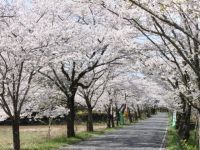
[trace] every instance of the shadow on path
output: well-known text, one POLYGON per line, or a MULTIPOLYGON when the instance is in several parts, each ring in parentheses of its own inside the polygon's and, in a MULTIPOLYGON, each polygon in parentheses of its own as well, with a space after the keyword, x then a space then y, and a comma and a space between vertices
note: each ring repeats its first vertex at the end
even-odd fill
POLYGON ((113 150, 111 149, 120 150, 164 150, 163 145, 164 147, 165 137, 166 133, 168 124, 168 117, 167 113, 159 113, 156 115, 152 116, 152 117, 145 120, 140 121, 137 123, 133 125, 122 128, 105 134, 97 137, 94 137, 85 141, 83 141, 75 145, 71 145, 66 147, 61 148, 58 150, 113 150))

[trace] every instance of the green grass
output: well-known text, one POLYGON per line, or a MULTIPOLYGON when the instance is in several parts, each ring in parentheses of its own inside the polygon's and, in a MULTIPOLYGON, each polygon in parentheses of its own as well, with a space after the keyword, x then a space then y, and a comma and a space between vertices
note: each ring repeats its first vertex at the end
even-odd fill
POLYGON ((176 129, 175 128, 171 126, 172 122, 172 115, 170 112, 168 115, 170 119, 169 120, 169 124, 167 136, 167 149, 165 150, 198 150, 196 146, 194 145, 196 145, 195 130, 190 131, 190 137, 188 141, 186 142, 187 141, 182 141, 179 136, 176 129))
MULTIPOLYGON (((52 127, 51 136, 50 140, 47 136, 48 126, 43 125, 35 126, 20 126, 20 131, 21 149, 24 150, 46 150, 60 147, 64 144, 69 143, 79 142, 81 140, 85 138, 90 137, 91 133, 82 132, 86 130, 86 126, 84 124, 82 125, 76 125, 75 129, 77 134, 78 135, 74 138, 66 138, 66 126, 64 125, 53 125, 52 127)), ((0 126, 0 150, 12 150, 13 145, 12 144, 12 128, 9 126, 0 126)), ((106 126, 105 124, 94 124, 94 129, 97 131, 93 134, 101 133, 101 131, 105 130, 106 126)))
MULTIPOLYGON (((84 131, 77 133, 75 137, 69 138, 67 136, 63 135, 59 135, 51 138, 52 139, 48 139, 40 132, 21 132, 21 150, 53 150, 66 145, 70 144, 74 144, 92 137, 95 136, 96 136, 121 128, 127 125, 120 125, 120 126, 113 128, 102 128, 97 130, 99 131, 89 132, 84 131)), ((0 133, 4 133, 4 134, 0 134, 0 139, 4 140, 5 141, 1 143, 1 140, 0 142, 0 150, 12 150, 12 142, 11 133, 8 127, 4 127, 6 128, 0 128, 0 133), (6 141, 6 145, 5 143, 6 141)), ((26 129, 25 127, 24 131, 26 129)))
POLYGON ((190 137, 188 141, 189 142, 181 141, 181 142, 183 149, 184 150, 198 150, 197 147, 197 145, 195 135, 195 130, 191 131, 190 132, 190 137))
POLYGON ((63 136, 55 138, 48 140, 40 142, 42 143, 37 143, 33 145, 30 146, 32 147, 27 147, 23 146, 21 150, 47 150, 56 149, 62 146, 67 146, 69 143, 69 145, 77 143, 81 141, 83 141, 94 136, 105 134, 107 132, 114 131, 112 130, 118 129, 124 126, 117 126, 119 127, 111 128, 103 129, 99 131, 90 132, 86 132, 86 131, 76 134, 76 136, 71 138, 67 138, 66 136, 63 136))
POLYGON ((188 142, 180 140, 179 135, 178 135, 176 130, 172 127, 171 126, 168 130, 167 141, 167 150, 197 150, 197 146, 196 148, 195 144, 196 146, 195 141, 195 131, 191 131, 190 133, 190 137, 188 141, 188 142))
POLYGON ((180 140, 178 135, 176 131, 173 127, 171 127, 168 129, 167 138, 167 150, 182 150, 182 148, 180 140))
MULTIPOLYGON (((22 126, 21 125, 20 130, 21 150, 53 150, 63 146, 63 145, 74 144, 81 141, 85 140, 91 137, 103 134, 107 132, 110 132, 117 129, 121 128, 125 126, 130 125, 128 122, 126 125, 121 125, 117 126, 114 128, 106 128, 105 124, 96 124, 94 125, 95 131, 93 132, 86 132, 85 129, 85 125, 79 125, 76 130, 76 137, 70 138, 65 137, 66 131, 66 126, 58 125, 52 126, 52 130, 51 137, 49 140, 47 137, 47 131, 48 127, 46 126, 22 126)), ((10 126, 0 126, 0 150, 12 150, 12 131, 10 126)), ((134 122, 130 124, 134 124, 136 122, 134 122)))
POLYGON ((47 150, 59 148, 60 146, 70 144, 74 144, 78 142, 82 141, 96 135, 102 134, 105 132, 103 131, 97 131, 93 132, 84 132, 78 133, 75 137, 69 138, 68 138, 65 136, 58 137, 48 140, 42 141, 41 143, 37 143, 30 146, 29 144, 30 147, 26 147, 24 146, 23 145, 22 150, 47 150))

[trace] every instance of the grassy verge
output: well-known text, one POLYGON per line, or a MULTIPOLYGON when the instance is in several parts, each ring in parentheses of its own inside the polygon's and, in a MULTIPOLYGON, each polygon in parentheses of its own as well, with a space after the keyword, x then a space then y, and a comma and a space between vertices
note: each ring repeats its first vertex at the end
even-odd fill
MULTIPOLYGON (((95 136, 104 134, 107 132, 124 127, 122 126, 117 126, 119 127, 111 128, 101 128, 96 131, 92 132, 88 132, 84 131, 78 132, 75 137, 69 138, 64 135, 58 135, 49 139, 48 139, 41 135, 41 132, 36 133, 34 132, 30 132, 33 134, 22 132, 21 135, 21 150, 46 150, 57 149, 63 145, 74 144, 92 137, 95 136)), ((6 135, 4 134, 4 140, 5 142, 5 138, 9 138, 9 141, 7 141, 6 140, 7 144, 3 143, 2 144, 0 140, 0 150, 12 150, 12 142, 10 136, 11 133, 8 134, 10 135, 6 135)), ((3 140, 3 134, 0 134, 0 138, 2 138, 3 140)), ((1 133, 3 133, 4 132, 0 132, 1 133)), ((7 133, 6 131, 5 133, 7 133)))
POLYGON ((78 142, 82 141, 95 135, 99 135, 104 133, 104 130, 100 131, 90 132, 84 132, 78 133, 75 137, 69 138, 68 138, 65 136, 58 137, 48 140, 43 141, 40 143, 35 144, 30 146, 29 144, 30 147, 26 147, 24 146, 23 145, 22 150, 28 150, 26 149, 33 150, 47 150, 59 148, 60 146, 70 144, 74 144, 78 142))
POLYGON ((65 136, 63 136, 59 137, 44 141, 40 143, 34 144, 36 145, 31 145, 31 147, 24 147, 20 150, 45 150, 56 149, 62 146, 64 146, 70 144, 75 144, 81 141, 83 141, 89 138, 99 135, 105 134, 105 133, 122 127, 123 126, 118 126, 118 127, 107 129, 102 129, 99 131, 89 132, 85 131, 78 133, 77 133, 75 137, 69 138, 65 136))
POLYGON ((171 126, 168 130, 167 141, 167 150, 197 150, 197 147, 195 145, 195 132, 193 131, 191 131, 189 140, 188 141, 188 142, 180 140, 179 136, 178 135, 176 130, 172 127, 171 126))
POLYGON ((168 129, 167 138, 167 150, 182 150, 182 148, 180 140, 178 135, 176 131, 173 127, 171 127, 168 129))
MULTIPOLYGON (((85 126, 84 124, 77 126, 76 127, 76 137, 71 138, 67 138, 65 135, 66 131, 66 127, 62 125, 58 125, 52 126, 51 136, 51 140, 47 138, 47 134, 48 126, 21 126, 20 129, 21 146, 21 150, 47 150, 56 149, 64 145, 70 144, 74 144, 81 141, 85 140, 91 137, 103 134, 107 132, 121 128, 130 124, 129 122, 128 121, 126 125, 121 125, 114 128, 106 128, 105 124, 94 124, 95 132, 86 132, 85 130, 85 126)), ((12 136, 11 127, 9 126, 0 126, 0 150, 12 150, 12 136)), ((132 124, 136 123, 137 122, 133 122, 132 124)))
MULTIPOLYGON (((21 149, 24 150, 46 150, 55 149, 65 145, 79 143, 77 142, 83 141, 89 138, 99 135, 106 134, 104 133, 112 131, 118 129, 119 129, 123 127, 129 125, 137 123, 135 122, 131 123, 127 123, 126 125, 121 125, 117 126, 114 128, 108 128, 100 129, 99 131, 89 132, 84 131, 76 134, 76 137, 70 138, 65 137, 67 136, 63 136, 59 137, 44 141, 40 143, 34 144, 36 145, 31 145, 31 147, 25 147, 21 149)), ((145 119, 144 117, 143 119, 145 119)))
MULTIPOLYGON (((47 150, 52 148, 47 148, 49 144, 49 147, 56 147, 56 145, 62 145, 62 141, 66 138, 65 136, 67 131, 65 125, 52 125, 51 132, 51 139, 49 139, 47 138, 48 132, 48 126, 44 125, 40 125, 36 126, 20 126, 20 133, 21 147, 23 150, 42 149, 40 150, 44 149, 47 150)), ((12 138, 12 130, 11 126, 0 126, 0 150, 12 150, 13 145, 12 138)), ((80 124, 82 125, 75 125, 75 130, 77 134, 77 136, 82 133, 86 130, 86 125, 84 124, 80 124)), ((94 125, 94 129, 97 131, 100 131, 105 129, 106 128, 106 124, 102 123, 100 124, 95 123, 94 125)), ((77 139, 70 139, 71 141, 75 141, 77 139)), ((81 134, 80 137, 82 136, 81 134)))

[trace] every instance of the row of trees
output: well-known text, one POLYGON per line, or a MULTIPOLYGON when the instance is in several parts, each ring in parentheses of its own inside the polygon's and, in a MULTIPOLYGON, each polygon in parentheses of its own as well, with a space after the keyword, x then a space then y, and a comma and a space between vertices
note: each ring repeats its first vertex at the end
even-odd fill
POLYGON ((169 85, 174 96, 174 100, 167 102, 175 109, 179 109, 178 130, 180 136, 184 141, 189 139, 191 113, 193 109, 199 119, 200 105, 200 75, 199 48, 200 41, 199 38, 199 21, 200 13, 198 9, 200 5, 199 1, 193 0, 188 1, 186 0, 165 0, 161 2, 157 0, 148 1, 150 0, 129 0, 127 1, 113 1, 109 3, 105 0, 101 5, 111 13, 117 16, 123 20, 133 28, 137 30, 141 35, 141 39, 136 38, 135 42, 140 46, 140 50, 143 55, 139 55, 144 66, 144 70, 147 74, 159 77, 169 85))
MULTIPOLYGON (((129 57, 130 51, 133 48, 131 42, 131 32, 123 22, 116 16, 107 12, 107 9, 103 9, 102 5, 85 1, 85 3, 70 1, 41 1, 35 0, 28 2, 21 0, 11 2, 2 0, 0 3, 0 26, 1 30, 0 51, 0 106, 12 121, 13 133, 13 144, 15 150, 20 150, 20 139, 19 124, 20 116, 28 114, 35 108, 42 108, 37 105, 44 103, 49 111, 53 110, 53 107, 60 109, 67 115, 67 133, 68 137, 75 136, 74 126, 75 112, 75 96, 79 95, 84 98, 88 113, 88 130, 93 131, 92 118, 92 110, 96 107, 98 100, 103 107, 100 106, 101 109, 105 108, 110 116, 111 110, 111 98, 108 96, 117 96, 111 92, 112 87, 108 86, 108 82, 120 74, 119 70, 117 71, 116 66, 121 67, 129 57), (106 88, 107 93, 101 101, 99 100, 106 88), (53 102, 52 99, 60 100, 58 102, 53 102)), ((119 106, 116 102, 118 108, 119 106)))
POLYGON ((144 57, 141 56, 144 67, 147 74, 152 74, 159 77, 159 76, 171 86, 171 90, 174 95, 174 101, 169 101, 173 109, 179 109, 180 113, 178 121, 178 133, 183 140, 188 140, 189 138, 191 113, 193 108, 195 110, 197 115, 199 116, 200 100, 199 93, 200 95, 199 80, 200 69, 199 56, 199 12, 198 10, 200 3, 195 0, 188 1, 184 0, 170 0, 162 1, 154 0, 150 1, 146 0, 141 1, 137 0, 130 0, 127 2, 122 2, 122 1, 115 3, 118 7, 114 8, 109 5, 104 3, 103 6, 111 13, 120 17, 141 33, 142 37, 142 45, 141 40, 135 39, 141 45, 142 53, 145 53, 144 57), (141 13, 135 13, 139 11, 141 13))
MULTIPOLYGON (((196 113, 199 117, 200 109, 200 77, 199 46, 200 42, 199 37, 199 17, 200 15, 198 10, 200 3, 194 0, 188 1, 185 0, 177 1, 172 0, 168 1, 162 1, 162 2, 155 0, 150 2, 143 0, 145 1, 130 0, 130 7, 138 9, 143 13, 143 17, 133 16, 124 16, 123 20, 124 19, 128 21, 132 25, 147 39, 149 46, 149 51, 152 47, 154 50, 150 52, 155 55, 157 50, 159 54, 158 54, 156 59, 153 55, 153 59, 157 60, 155 64, 159 69, 153 71, 152 66, 149 65, 154 74, 158 76, 159 75, 167 82, 171 85, 172 90, 174 93, 174 97, 175 101, 172 107, 179 108, 180 113, 178 117, 178 122, 177 126, 180 137, 184 140, 188 140, 190 131, 190 120, 192 112, 192 108, 196 113)), ((152 62, 152 57, 150 59, 152 62)))
MULTIPOLYGON (((180 1, 168 0, 161 2, 157 0, 152 0, 150 4, 148 0, 139 1, 135 0, 124 1, 106 0, 91 0, 75 1, 33 0, 29 2, 22 0, 12 2, 1 0, 0 7, 0 26, 1 30, 0 39, 0 106, 13 122, 13 141, 15 150, 20 149, 19 121, 21 115, 37 110, 51 113, 54 108, 67 115, 67 133, 68 137, 75 136, 74 123, 76 111, 76 105, 84 105, 88 113, 88 118, 87 127, 88 131, 93 131, 92 111, 95 109, 108 113, 108 127, 114 126, 113 115, 116 114, 116 118, 119 118, 119 111, 123 112, 125 108, 137 117, 141 117, 141 110, 148 112, 150 107, 159 102, 170 107, 175 109, 179 108, 181 113, 179 127, 180 134, 183 139, 188 139, 189 135, 189 125, 192 108, 199 112, 200 77, 198 24, 199 11, 195 8, 199 6, 199 2, 195 1, 180 1)), ((56 114, 54 110, 52 114, 56 114)))

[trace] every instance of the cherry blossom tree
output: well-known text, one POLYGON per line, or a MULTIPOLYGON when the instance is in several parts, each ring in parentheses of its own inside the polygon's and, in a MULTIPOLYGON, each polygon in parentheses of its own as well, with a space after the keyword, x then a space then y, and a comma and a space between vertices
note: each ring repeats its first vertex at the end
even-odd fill
POLYGON ((199 60, 198 49, 199 41, 198 32, 199 34, 198 27, 198 23, 199 23, 197 19, 199 15, 198 11, 193 8, 200 4, 195 1, 167 1, 162 3, 154 2, 154 5, 149 8, 145 7, 145 1, 143 4, 136 1, 132 1, 132 3, 139 7, 142 10, 151 17, 151 24, 153 25, 151 28, 140 22, 133 19, 132 21, 136 23, 136 27, 152 42, 161 53, 166 60, 166 61, 173 62, 179 72, 180 76, 180 81, 185 86, 187 95, 184 96, 188 103, 194 107, 195 109, 199 110, 199 97, 197 93, 199 93, 199 60), (156 42, 147 34, 150 33, 158 37, 160 42, 156 42), (153 12, 152 8, 159 8, 154 11, 153 12), (176 18, 172 17, 173 14, 176 18), (170 14, 169 16, 169 12, 173 12, 170 14), (159 11, 158 9, 162 9, 159 11), (193 20, 192 22, 189 20, 193 20))
MULTIPOLYGON (((4 31, 1 37, 1 53, 0 51, 1 71, 0 75, 1 81, 1 89, 0 100, 1 100, 0 104, 3 109, 12 121, 13 129, 13 137, 14 149, 20 149, 19 132, 19 123, 20 113, 24 104, 28 98, 28 94, 30 89, 33 78, 37 70, 37 58, 31 58, 34 53, 29 47, 22 43, 23 40, 26 40, 25 37, 21 37, 15 29, 9 27, 16 23, 11 20, 7 18, 5 22, 9 25, 5 25, 4 31)), ((0 22, 4 24, 6 23, 0 22)))
POLYGON ((144 109, 149 113, 151 107, 155 104, 155 100, 159 100, 159 105, 171 105, 178 107, 177 105, 167 99, 171 98, 173 90, 176 99, 183 104, 188 104, 184 109, 190 110, 191 106, 199 111, 199 93, 200 87, 199 58, 198 17, 199 13, 196 9, 190 13, 194 7, 194 3, 186 1, 181 2, 167 1, 160 2, 155 0, 150 4, 145 0, 141 1, 131 0, 127 1, 115 0, 91 0, 75 1, 33 0, 27 4, 24 0, 14 1, 10 3, 2 0, 0 6, 0 27, 1 31, 0 38, 0 105, 4 111, 13 121, 14 150, 20 149, 19 126, 20 115, 27 110, 26 107, 35 105, 41 112, 50 118, 57 114, 57 109, 67 114, 67 134, 69 138, 75 136, 74 125, 76 96, 81 95, 84 99, 87 106, 88 114, 88 130, 93 131, 92 118, 92 110, 97 109, 106 110, 108 117, 108 126, 114 126, 114 109, 118 119, 120 110, 129 112, 130 121, 132 120, 131 115, 131 109, 135 115, 141 116, 141 110, 144 109), (45 78, 45 83, 51 84, 43 87, 39 84, 41 78, 45 78), (54 97, 59 95, 63 97, 61 101, 54 97), (173 88, 164 88, 166 85, 165 81, 173 88), (41 111, 44 104, 48 106, 41 111), (46 91, 44 95, 39 94, 46 91), (110 80, 110 72, 112 77, 110 80), (163 70, 167 72, 162 73, 163 70), (171 12, 174 16, 170 15, 171 12))
MULTIPOLYGON (((2 15, 0 23, 1 32, 0 53, 0 93, 0 106, 9 117, 12 121, 13 131, 13 147, 15 150, 19 150, 20 148, 19 121, 21 113, 24 108, 31 100, 32 95, 31 94, 32 89, 34 89, 36 82, 35 76, 37 72, 41 67, 42 57, 44 53, 48 46, 52 44, 52 40, 50 35, 55 31, 55 28, 49 28, 51 23, 50 18, 46 18, 45 22, 41 23, 40 21, 44 16, 39 11, 37 7, 39 3, 32 5, 32 8, 30 8, 22 1, 14 1, 10 3, 9 2, 1 1, 1 11, 2 15)), ((48 17, 54 15, 48 14, 48 17)))
MULTIPOLYGON (((46 80, 42 78, 42 80, 39 80, 37 91, 36 91, 32 94, 34 97, 34 102, 32 102, 36 104, 31 104, 31 106, 32 106, 28 112, 37 114, 34 117, 35 120, 43 121, 43 118, 47 118, 48 120, 48 122, 43 122, 44 124, 48 124, 48 131, 47 138, 50 138, 51 136, 51 126, 54 119, 58 117, 61 118, 66 118, 64 117, 68 114, 68 110, 66 108, 65 104, 63 104, 64 102, 63 103, 64 96, 56 87, 46 80)), ((27 115, 27 110, 25 110, 24 115, 27 115)))
MULTIPOLYGON (((106 87, 106 85, 109 79, 109 73, 107 72, 108 68, 101 70, 97 72, 93 72, 95 79, 93 79, 91 85, 87 88, 83 88, 79 89, 79 91, 78 95, 82 97, 85 101, 87 108, 87 113, 88 117, 87 124, 87 131, 93 131, 93 123, 92 112, 94 108, 95 108, 97 104, 98 106, 98 102, 103 94, 104 94, 106 87)), ((89 80, 88 78, 87 80, 89 80)))
POLYGON ((120 52, 124 50, 124 48, 129 46, 127 40, 124 36, 121 36, 123 31, 128 32, 119 24, 120 29, 113 27, 117 23, 112 17, 112 15, 107 15, 106 11, 100 6, 94 5, 90 3, 84 3, 69 1, 71 2, 66 3, 66 6, 70 6, 71 17, 67 18, 69 22, 73 22, 72 28, 67 30, 67 29, 62 31, 66 33, 66 36, 62 42, 63 38, 61 40, 56 46, 52 48, 47 52, 47 56, 43 58, 45 61, 44 67, 38 72, 50 80, 63 92, 66 97, 66 103, 69 110, 67 125, 68 129, 67 131, 68 136, 75 136, 74 127, 74 121, 75 115, 74 102, 75 102, 74 98, 76 94, 78 87, 85 89, 89 87, 93 82, 89 82, 96 79, 91 76, 90 81, 84 81, 84 77, 91 74, 95 69, 103 67, 109 65, 117 64, 124 54, 120 52), (124 46, 120 45, 124 42, 124 46))

